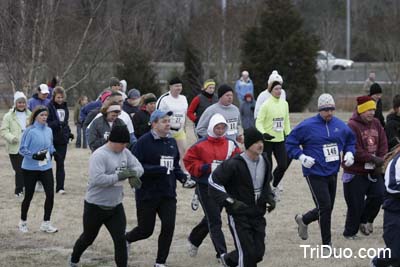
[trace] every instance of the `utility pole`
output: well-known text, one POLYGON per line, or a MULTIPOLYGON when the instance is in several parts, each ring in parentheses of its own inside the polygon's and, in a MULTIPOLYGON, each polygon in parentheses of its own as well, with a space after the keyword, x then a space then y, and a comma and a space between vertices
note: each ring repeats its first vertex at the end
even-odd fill
POLYGON ((223 72, 223 82, 226 83, 227 81, 227 76, 226 57, 225 38, 225 29, 226 11, 226 0, 221 0, 222 16, 223 24, 222 22, 221 39, 221 65, 223 72))
POLYGON ((351 0, 347 0, 347 16, 346 34, 346 58, 349 59, 350 59, 351 41, 351 0))

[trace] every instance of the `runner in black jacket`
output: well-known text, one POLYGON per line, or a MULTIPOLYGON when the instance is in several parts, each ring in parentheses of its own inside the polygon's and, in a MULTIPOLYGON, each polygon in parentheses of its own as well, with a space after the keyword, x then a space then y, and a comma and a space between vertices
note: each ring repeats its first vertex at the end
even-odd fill
POLYGON ((265 252, 265 235, 266 221, 264 217, 266 210, 271 211, 275 208, 275 203, 270 185, 271 177, 271 165, 263 151, 263 135, 255 128, 250 128, 245 131, 245 152, 223 162, 213 173, 209 180, 209 194, 216 199, 217 202, 226 207, 229 219, 229 224, 235 243, 236 250, 226 254, 221 254, 221 261, 225 266, 254 267, 261 261, 265 252))

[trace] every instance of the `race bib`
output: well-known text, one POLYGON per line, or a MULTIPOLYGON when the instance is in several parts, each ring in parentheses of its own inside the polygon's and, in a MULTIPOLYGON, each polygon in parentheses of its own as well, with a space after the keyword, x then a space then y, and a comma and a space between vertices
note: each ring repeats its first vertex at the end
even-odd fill
POLYGON ((43 166, 47 164, 50 159, 50 154, 48 151, 46 154, 46 158, 44 160, 38 161, 38 165, 41 166, 43 166))
POLYGON ((229 135, 233 135, 237 134, 238 130, 237 131, 238 125, 238 120, 236 119, 229 119, 231 120, 227 120, 228 129, 226 134, 229 135))
POLYGON ((273 118, 273 126, 272 126, 274 131, 281 132, 284 130, 284 118, 273 118))
POLYGON ((185 120, 184 114, 177 113, 173 114, 170 118, 170 123, 173 128, 180 128, 183 123, 184 123, 184 118, 185 120))
POLYGON ((160 166, 164 166, 165 167, 170 171, 174 169, 174 158, 171 156, 161 156, 160 161, 160 166))
POLYGON ((213 162, 211 164, 211 172, 213 172, 222 162, 223 161, 217 160, 213 160, 213 162))
POLYGON ((330 143, 332 144, 327 144, 323 145, 323 150, 326 162, 338 161, 339 159, 339 151, 338 147, 336 143, 330 143))
POLYGON ((103 138, 107 141, 110 134, 111 133, 106 131, 103 135, 103 138))
POLYGON ((364 169, 369 170, 374 170, 375 168, 375 163, 370 162, 366 162, 364 165, 364 169))

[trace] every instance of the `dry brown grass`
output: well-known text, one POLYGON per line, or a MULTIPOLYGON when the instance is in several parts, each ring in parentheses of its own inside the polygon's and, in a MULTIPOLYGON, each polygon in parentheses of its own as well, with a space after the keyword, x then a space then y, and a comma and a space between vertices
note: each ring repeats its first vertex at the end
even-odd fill
MULTIPOLYGON (((2 226, 0 230, 0 266, 66 266, 66 260, 71 251, 75 241, 82 231, 82 223, 83 201, 87 180, 87 164, 89 156, 89 150, 77 149, 72 145, 69 146, 66 163, 66 195, 56 195, 52 218, 53 224, 59 228, 59 232, 55 234, 44 234, 38 230, 43 216, 44 193, 36 193, 30 207, 28 218, 29 234, 21 234, 17 229, 20 213, 20 204, 14 197, 14 180, 10 162, 6 154, 1 139, 0 144, 1 149, 0 158, 1 176, 0 201, 1 205, 0 214, 2 226)), ((340 267, 347 266, 368 266, 369 259, 303 259, 303 249, 298 246, 305 243, 313 246, 320 244, 321 240, 318 224, 314 223, 309 227, 310 239, 304 242, 298 238, 294 215, 314 207, 308 187, 301 173, 300 163, 294 160, 283 180, 284 191, 275 211, 267 215, 267 250, 263 262, 258 266, 307 266, 314 267, 327 265, 340 267)), ((191 228, 202 218, 202 211, 193 212, 190 208, 190 202, 193 190, 182 189, 179 185, 177 190, 178 200, 176 227, 170 254, 167 262, 169 266, 182 267, 188 267, 219 266, 215 259, 215 253, 211 242, 208 237, 201 247, 196 258, 190 258, 186 252, 186 241, 191 228)), ((335 247, 340 248, 352 248, 355 253, 360 247, 371 248, 384 247, 382 237, 382 211, 378 217, 375 224, 375 231, 372 236, 364 237, 359 241, 348 241, 341 236, 345 219, 346 206, 343 197, 342 184, 339 179, 332 225, 332 240, 335 247)), ((106 229, 102 229, 94 243, 82 256, 81 263, 85 266, 115 266, 113 259, 114 255, 112 241, 106 229)), ((159 232, 159 220, 151 238, 132 244, 129 260, 129 266, 141 267, 153 265, 156 256, 157 240, 159 232)), ((126 185, 124 204, 129 228, 136 226, 136 215, 133 194, 126 185)), ((226 225, 226 216, 224 212, 224 229, 228 242, 229 248, 233 248, 231 236, 226 225)), ((291 114, 293 125, 302 119, 314 114, 291 114)), ((347 121, 349 113, 336 114, 347 121)))

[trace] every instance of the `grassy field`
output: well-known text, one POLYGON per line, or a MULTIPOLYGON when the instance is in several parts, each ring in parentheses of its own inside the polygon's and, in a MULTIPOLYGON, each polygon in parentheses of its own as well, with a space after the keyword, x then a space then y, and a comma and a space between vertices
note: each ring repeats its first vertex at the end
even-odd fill
MULTIPOLYGON (((44 193, 36 193, 30 207, 28 218, 29 233, 23 234, 19 232, 17 226, 20 214, 20 202, 14 198, 14 178, 10 162, 4 148, 4 141, 0 140, 0 161, 1 177, 0 198, 0 215, 2 226, 0 230, 0 266, 66 266, 67 259, 75 242, 82 230, 83 199, 87 181, 89 151, 75 148, 73 144, 69 145, 66 162, 65 195, 56 195, 52 218, 54 225, 60 229, 57 234, 46 234, 38 231, 43 215, 44 193)), ((303 242, 297 235, 297 229, 294 219, 295 214, 304 212, 314 207, 306 181, 302 176, 300 162, 293 161, 283 180, 284 191, 275 211, 267 215, 267 225, 266 254, 259 266, 283 267, 288 266, 307 266, 314 267, 327 265, 341 267, 348 266, 354 267, 369 266, 369 258, 362 259, 356 254, 360 248, 384 248, 382 237, 382 210, 375 223, 375 233, 356 241, 345 240, 342 235, 346 211, 346 205, 344 200, 341 180, 339 179, 335 206, 332 219, 332 243, 338 249, 352 248, 354 258, 346 259, 331 258, 329 259, 305 258, 303 248, 299 245, 309 245, 315 248, 321 241, 318 223, 314 223, 309 226, 310 238, 303 242)), ((196 258, 190 258, 186 251, 187 237, 193 226, 197 224, 204 214, 200 209, 195 212, 190 209, 190 202, 193 190, 184 189, 179 185, 177 189, 178 199, 176 226, 173 242, 167 264, 176 267, 189 267, 219 266, 216 260, 213 246, 209 238, 205 239, 196 258)), ((106 229, 102 229, 94 243, 83 255, 81 261, 82 266, 115 266, 113 259, 114 255, 112 241, 106 229)), ((129 266, 142 267, 152 266, 156 257, 159 222, 151 238, 132 244, 129 259, 129 266)), ((129 229, 137 225, 134 197, 127 182, 125 189, 124 205, 129 229)), ((233 248, 232 238, 228 230, 225 213, 223 213, 224 229, 229 248, 233 248)), ((302 114, 291 114, 292 126, 304 118, 315 114, 304 113, 302 114)), ((349 113, 336 114, 347 122, 349 113)), ((189 141, 194 141, 192 135, 189 141)), ((189 135, 193 131, 188 129, 189 135)))

